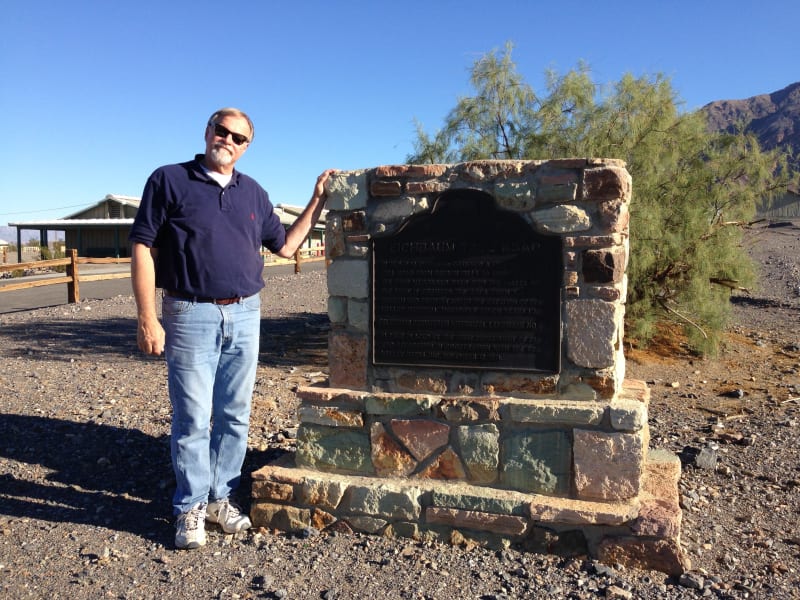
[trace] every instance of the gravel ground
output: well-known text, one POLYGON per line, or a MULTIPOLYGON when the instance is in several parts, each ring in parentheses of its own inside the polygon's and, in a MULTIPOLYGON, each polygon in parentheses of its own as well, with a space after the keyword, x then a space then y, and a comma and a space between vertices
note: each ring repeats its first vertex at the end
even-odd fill
MULTIPOLYGON (((756 228, 746 236, 753 255, 763 267, 760 283, 751 293, 733 293, 734 320, 722 356, 713 360, 694 358, 679 341, 665 341, 657 352, 629 351, 628 376, 648 381, 652 390, 650 421, 652 445, 679 453, 685 466, 680 484, 684 515, 682 539, 694 569, 678 580, 661 574, 598 564, 589 560, 474 548, 469 549, 371 537, 316 534, 298 537, 258 530, 231 536, 209 526, 209 544, 197 551, 174 551, 170 498, 173 486, 168 447, 169 410, 164 359, 144 357, 135 347, 135 306, 131 296, 0 315, 0 595, 4 598, 326 598, 696 598, 800 598, 800 227, 796 224, 756 228)), ((270 277, 264 299, 262 357, 257 380, 246 474, 291 449, 296 428, 294 387, 326 378, 326 275, 321 271, 270 277)))

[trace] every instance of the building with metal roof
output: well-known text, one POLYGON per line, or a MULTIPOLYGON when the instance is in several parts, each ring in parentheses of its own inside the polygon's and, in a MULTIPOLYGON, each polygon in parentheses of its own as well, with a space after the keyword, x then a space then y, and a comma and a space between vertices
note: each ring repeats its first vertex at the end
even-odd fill
MULTIPOLYGON (((65 248, 78 250, 79 256, 96 257, 130 257, 130 245, 128 236, 140 203, 140 198, 113 194, 109 194, 96 203, 60 219, 9 223, 8 225, 17 229, 18 262, 22 262, 22 231, 39 231, 40 247, 47 248, 49 243, 49 232, 64 231, 65 248)), ((275 210, 285 228, 289 228, 304 209, 288 205, 278 204, 275 210)), ((324 236, 326 210, 323 214, 306 243, 307 247, 322 245, 324 236)))

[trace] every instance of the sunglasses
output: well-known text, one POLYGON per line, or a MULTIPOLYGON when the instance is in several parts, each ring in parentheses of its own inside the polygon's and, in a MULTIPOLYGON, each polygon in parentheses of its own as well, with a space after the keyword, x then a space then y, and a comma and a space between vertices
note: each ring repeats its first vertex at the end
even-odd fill
POLYGON ((241 146, 249 141, 247 137, 241 134, 232 132, 225 127, 220 124, 213 124, 214 132, 215 136, 225 139, 230 135, 233 141, 237 146, 241 146))

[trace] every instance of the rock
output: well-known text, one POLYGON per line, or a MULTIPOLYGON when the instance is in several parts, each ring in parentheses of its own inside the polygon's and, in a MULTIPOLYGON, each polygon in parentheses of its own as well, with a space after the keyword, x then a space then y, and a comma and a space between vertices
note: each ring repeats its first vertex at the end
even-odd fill
POLYGON ((698 468, 706 470, 714 470, 716 467, 718 458, 717 449, 711 446, 705 446, 695 458, 694 463, 698 468))
POLYGON ((698 573, 690 571, 682 574, 679 578, 679 585, 691 589, 701 590, 704 587, 705 579, 698 573))

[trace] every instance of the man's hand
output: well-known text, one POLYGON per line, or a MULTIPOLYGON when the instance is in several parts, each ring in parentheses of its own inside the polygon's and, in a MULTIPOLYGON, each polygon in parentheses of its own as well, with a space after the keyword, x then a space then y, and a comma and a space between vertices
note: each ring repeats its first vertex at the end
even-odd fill
POLYGON ((324 198, 326 195, 324 187, 325 183, 331 174, 338 172, 338 169, 328 169, 318 176, 314 190, 313 197, 320 198, 324 198))
POLYGON ((338 169, 328 169, 318 176, 311 199, 301 214, 287 231, 285 244, 276 254, 283 258, 291 258, 306 238, 319 218, 326 200, 325 184, 331 174, 338 172, 338 169))
POLYGON ((160 355, 164 352, 165 332, 160 322, 156 319, 151 318, 147 319, 140 318, 138 323, 137 332, 137 341, 139 349, 147 354, 160 355))

